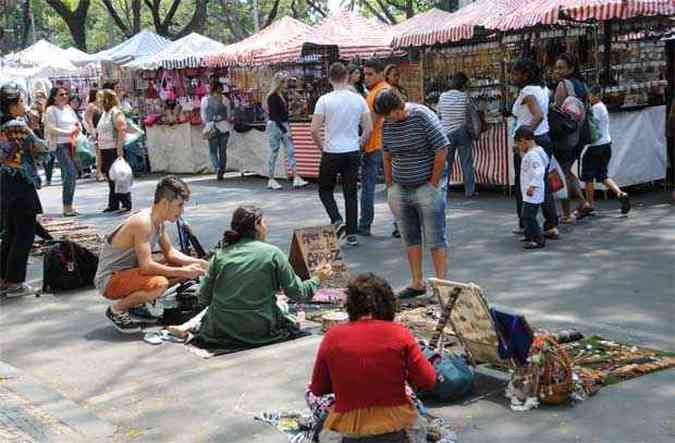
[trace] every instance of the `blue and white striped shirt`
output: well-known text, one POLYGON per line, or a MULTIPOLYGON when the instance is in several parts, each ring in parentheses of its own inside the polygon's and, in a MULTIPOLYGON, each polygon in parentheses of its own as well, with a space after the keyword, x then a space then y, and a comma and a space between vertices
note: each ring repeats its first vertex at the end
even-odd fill
POLYGON ((429 109, 425 106, 406 102, 405 108, 408 114, 405 120, 398 122, 385 122, 383 128, 383 150, 390 153, 392 157, 393 181, 398 184, 412 186, 422 185, 430 180, 432 174, 434 159, 437 152, 448 146, 449 142, 443 131, 438 117, 429 109))

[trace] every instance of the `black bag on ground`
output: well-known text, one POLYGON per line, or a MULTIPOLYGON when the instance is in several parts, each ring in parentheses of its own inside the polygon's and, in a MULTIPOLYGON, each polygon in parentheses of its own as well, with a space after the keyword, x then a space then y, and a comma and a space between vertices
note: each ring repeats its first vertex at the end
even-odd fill
POLYGON ((161 325, 179 325, 189 320, 201 312, 203 308, 198 302, 199 282, 195 280, 191 280, 179 284, 169 289, 165 295, 159 300, 164 304, 164 309, 162 317, 160 321, 161 325))
POLYGON ((43 266, 43 292, 54 293, 58 291, 65 291, 79 289, 92 286, 98 265, 98 257, 90 251, 74 242, 68 240, 52 241, 44 257, 43 266))

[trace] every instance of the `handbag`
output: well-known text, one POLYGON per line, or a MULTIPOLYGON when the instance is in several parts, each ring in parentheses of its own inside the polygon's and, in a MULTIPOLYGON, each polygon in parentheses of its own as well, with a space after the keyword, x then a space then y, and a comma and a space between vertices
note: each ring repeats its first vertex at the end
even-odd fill
POLYGON ((564 184, 562 178, 559 173, 557 169, 551 169, 548 173, 548 177, 549 185, 551 192, 554 193, 559 191, 564 188, 564 184))
POLYGON ((466 95, 466 109, 465 120, 467 129, 470 135, 473 140, 478 140, 480 136, 485 129, 481 117, 480 113, 477 108, 474 102, 466 95))

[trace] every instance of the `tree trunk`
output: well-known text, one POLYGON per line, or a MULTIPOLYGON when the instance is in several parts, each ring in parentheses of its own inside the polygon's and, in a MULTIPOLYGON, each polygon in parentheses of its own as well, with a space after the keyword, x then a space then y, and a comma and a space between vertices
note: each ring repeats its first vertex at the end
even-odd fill
POLYGON ((74 11, 71 11, 62 0, 45 0, 48 5, 63 19, 70 31, 76 47, 83 51, 87 51, 86 38, 86 21, 89 8, 91 4, 91 0, 79 0, 77 7, 74 11))

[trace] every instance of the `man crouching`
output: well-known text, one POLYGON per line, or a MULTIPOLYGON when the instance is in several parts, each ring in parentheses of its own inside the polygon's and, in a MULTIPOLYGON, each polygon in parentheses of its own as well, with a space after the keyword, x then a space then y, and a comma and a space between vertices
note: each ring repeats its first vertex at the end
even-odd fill
POLYGON ((159 182, 154 193, 154 203, 150 210, 144 210, 132 216, 106 236, 99 258, 99 263, 94 283, 99 292, 106 298, 115 302, 106 310, 106 316, 118 331, 125 333, 140 332, 140 323, 132 319, 128 313, 129 309, 157 299, 164 294, 171 282, 196 278, 205 274, 208 265, 206 261, 184 255, 173 247, 164 226, 165 222, 175 222, 182 214, 185 202, 190 198, 190 190, 185 182, 174 176, 165 176, 159 182), (154 260, 152 254, 158 244, 165 259, 161 263, 154 260))

